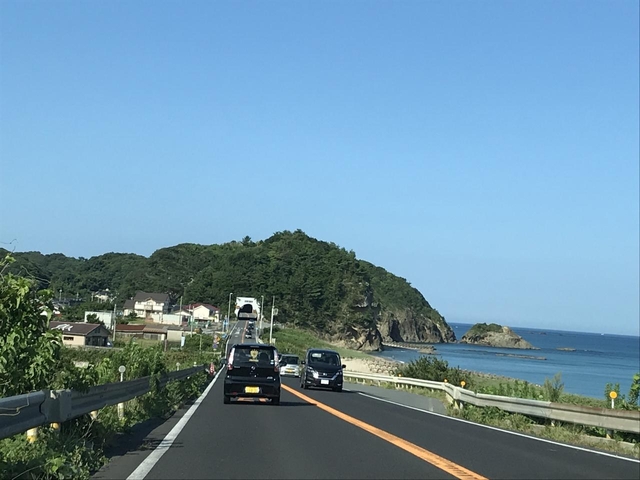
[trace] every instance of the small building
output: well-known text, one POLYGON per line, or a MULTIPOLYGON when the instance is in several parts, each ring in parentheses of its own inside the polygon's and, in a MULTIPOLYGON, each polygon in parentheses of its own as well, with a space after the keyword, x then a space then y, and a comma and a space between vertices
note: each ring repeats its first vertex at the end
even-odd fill
POLYGON ((142 338, 151 340, 164 341, 167 336, 167 326, 144 324, 122 324, 117 326, 116 332, 117 338, 142 338))
POLYGON ((143 333, 145 325, 141 324, 118 324, 116 327, 116 336, 119 338, 126 337, 128 338, 132 337, 143 338, 143 333))
POLYGON ((173 343, 177 343, 181 342, 181 339, 184 335, 184 327, 179 326, 175 325, 169 325, 165 328, 167 328, 167 341, 173 343))
POLYGON ((199 303, 190 304, 183 306, 181 313, 186 311, 190 319, 191 315, 198 324, 204 324, 212 322, 220 322, 220 312, 219 308, 209 304, 197 302, 199 303))
POLYGON ((95 346, 104 347, 108 346, 108 339, 111 333, 102 324, 71 322, 67 322, 51 321, 49 327, 53 330, 60 330, 62 334, 63 345, 76 347, 87 346, 95 346))
POLYGON ((169 294, 163 293, 151 293, 140 291, 138 291, 133 299, 125 301, 123 312, 125 316, 127 316, 134 312, 136 316, 144 318, 150 317, 154 314, 163 314, 169 312, 170 302, 169 294))

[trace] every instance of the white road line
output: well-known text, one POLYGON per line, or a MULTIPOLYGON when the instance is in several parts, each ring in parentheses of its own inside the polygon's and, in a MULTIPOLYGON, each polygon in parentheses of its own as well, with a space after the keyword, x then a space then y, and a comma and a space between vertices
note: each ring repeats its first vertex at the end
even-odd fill
POLYGON ((542 442, 564 447, 610 457, 635 463, 640 463, 640 460, 630 458, 577 446, 561 443, 551 440, 528 435, 523 433, 506 430, 491 426, 481 424, 458 418, 449 416, 426 410, 373 396, 362 392, 357 392, 359 395, 379 401, 395 405, 428 414, 433 415, 460 422, 470 424, 475 426, 489 429, 542 442))
POLYGON ((201 395, 154 450, 127 478, 127 480, 143 480, 160 459, 169 449, 173 443, 209 392, 224 369, 220 369, 214 378, 201 395))

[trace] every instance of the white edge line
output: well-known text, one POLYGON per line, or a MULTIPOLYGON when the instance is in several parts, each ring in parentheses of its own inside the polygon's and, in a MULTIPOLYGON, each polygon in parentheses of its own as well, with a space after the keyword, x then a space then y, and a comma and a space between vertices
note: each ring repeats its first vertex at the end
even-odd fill
POLYGON ((223 369, 220 369, 214 378, 201 395, 191 406, 188 410, 154 450, 142 462, 127 478, 127 480, 143 480, 160 459, 169 449, 173 443, 214 385, 221 373, 223 369))
POLYGON ((509 434, 556 445, 582 451, 606 456, 621 460, 624 460, 636 463, 640 463, 640 460, 616 455, 610 453, 593 450, 587 448, 561 443, 551 440, 495 427, 481 424, 458 418, 449 416, 415 407, 410 406, 389 400, 377 397, 361 392, 357 392, 359 395, 379 401, 395 405, 429 414, 460 422, 509 434))

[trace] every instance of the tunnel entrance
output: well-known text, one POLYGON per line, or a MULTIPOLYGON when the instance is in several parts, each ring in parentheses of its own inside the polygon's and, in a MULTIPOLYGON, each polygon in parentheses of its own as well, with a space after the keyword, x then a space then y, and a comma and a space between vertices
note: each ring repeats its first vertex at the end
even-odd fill
POLYGON ((253 306, 250 304, 245 304, 240 308, 239 313, 253 313, 253 306))

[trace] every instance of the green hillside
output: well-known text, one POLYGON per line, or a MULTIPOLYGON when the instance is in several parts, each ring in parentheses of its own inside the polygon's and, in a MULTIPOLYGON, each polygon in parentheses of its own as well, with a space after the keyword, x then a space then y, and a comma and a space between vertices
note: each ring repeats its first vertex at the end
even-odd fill
POLYGON ((218 305, 224 313, 230 292, 240 296, 265 297, 265 312, 270 308, 271 297, 275 296, 279 322, 315 331, 329 338, 343 339, 353 348, 377 349, 382 339, 393 339, 397 341, 453 341, 455 337, 444 319, 429 304, 420 293, 403 279, 395 276, 381 268, 357 259, 354 253, 331 243, 317 240, 298 230, 279 232, 264 241, 254 242, 249 238, 218 245, 183 244, 158 250, 148 257, 131 254, 109 253, 88 259, 67 257, 61 254, 43 255, 37 252, 16 253, 12 271, 35 277, 41 286, 64 292, 63 296, 90 298, 90 292, 108 288, 117 294, 117 302, 120 306, 138 290, 169 293, 175 301, 182 296, 185 303, 200 301, 218 305))

